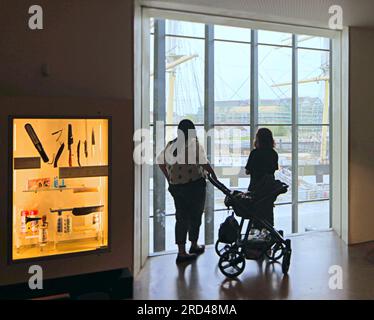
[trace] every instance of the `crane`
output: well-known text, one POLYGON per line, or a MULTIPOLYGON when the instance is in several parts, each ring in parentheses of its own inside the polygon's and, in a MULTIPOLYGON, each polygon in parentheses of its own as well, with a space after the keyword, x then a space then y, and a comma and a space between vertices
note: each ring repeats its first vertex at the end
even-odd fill
MULTIPOLYGON (((166 57, 167 63, 165 69, 169 74, 169 84, 168 101, 166 113, 166 123, 171 124, 173 121, 174 107, 174 103, 175 85, 176 75, 175 68, 180 65, 198 57, 198 54, 194 54, 190 55, 170 55, 166 57)), ((151 73, 151 78, 155 73, 151 73)), ((167 141, 171 137, 166 137, 167 141)))

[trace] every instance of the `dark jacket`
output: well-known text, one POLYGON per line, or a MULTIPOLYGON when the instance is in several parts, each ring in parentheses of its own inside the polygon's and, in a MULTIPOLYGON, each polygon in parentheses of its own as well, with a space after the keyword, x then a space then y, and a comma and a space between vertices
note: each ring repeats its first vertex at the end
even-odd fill
POLYGON ((251 176, 251 181, 250 185, 248 189, 253 189, 260 180, 266 175, 274 175, 275 171, 278 170, 278 156, 277 152, 273 149, 268 148, 266 149, 256 149, 252 150, 248 158, 247 165, 246 163, 245 169, 248 170, 251 176))

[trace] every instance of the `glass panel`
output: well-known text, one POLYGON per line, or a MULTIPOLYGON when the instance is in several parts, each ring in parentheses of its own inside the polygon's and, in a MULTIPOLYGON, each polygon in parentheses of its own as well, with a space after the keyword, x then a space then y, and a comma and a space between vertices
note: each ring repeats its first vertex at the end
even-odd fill
MULTIPOLYGON (((166 216, 165 221, 165 244, 166 242, 165 250, 168 251, 173 251, 177 250, 177 246, 175 243, 175 224, 176 220, 175 215, 171 216, 166 216)), ((200 227, 200 230, 199 234, 198 243, 203 244, 205 243, 205 226, 204 222, 205 214, 203 214, 201 219, 202 223, 200 227)), ((188 234, 187 236, 187 241, 188 239, 188 234)))
POLYGON ((178 124, 180 120, 187 117, 191 119, 195 124, 204 122, 204 40, 189 39, 172 37, 166 37, 166 124, 178 124))
POLYGON ((259 70, 259 109, 258 113, 259 117, 259 124, 265 124, 271 123, 278 124, 290 124, 292 121, 292 49, 267 46, 259 46, 258 60, 259 70))
POLYGON ((309 48, 322 49, 329 49, 330 47, 330 40, 329 38, 319 37, 307 35, 299 35, 297 36, 298 46, 301 47, 309 48))
MULTIPOLYGON (((174 212, 174 201, 171 195, 168 191, 168 184, 165 179, 165 214, 173 214, 174 212)), ((153 209, 154 205, 153 200, 154 189, 153 176, 153 170, 151 170, 150 175, 151 175, 150 182, 150 208, 149 215, 152 216, 154 215, 154 211, 153 209)))
POLYGON ((149 25, 151 35, 153 32, 154 34, 154 24, 155 20, 152 16, 149 20, 149 25))
POLYGON ((288 184, 289 188, 287 193, 279 195, 277 199, 276 203, 283 203, 292 201, 292 126, 267 126, 273 133, 275 144, 275 150, 277 151, 279 158, 278 162, 279 166, 279 170, 275 172, 275 177, 283 182, 288 184))
POLYGON ((153 203, 154 187, 153 175, 153 171, 151 168, 150 172, 149 189, 149 215, 150 217, 154 215, 153 207, 154 207, 153 203))
POLYGON ((152 34, 150 37, 150 57, 149 55, 150 61, 150 84, 149 82, 150 88, 149 94, 150 112, 150 123, 153 123, 153 116, 154 92, 154 37, 152 34))
MULTIPOLYGON (((245 173, 244 169, 250 150, 250 126, 232 126, 228 127, 222 126, 215 126, 214 137, 214 165, 215 171, 218 177, 228 188, 239 189, 244 191, 248 188, 249 182, 249 178, 245 173)), ((223 193, 215 188, 214 195, 215 193, 215 209, 225 208, 223 203, 224 197, 223 193)))
POLYGON ((300 124, 329 124, 329 118, 329 53, 322 51, 299 49, 298 52, 298 77, 299 81, 298 88, 298 115, 300 124))
POLYGON ((183 36, 198 37, 202 37, 202 39, 205 35, 205 26, 204 24, 185 21, 167 20, 165 20, 165 31, 167 35, 178 35, 183 36))
POLYGON ((330 207, 330 203, 327 199, 327 201, 321 201, 306 203, 300 203, 298 209, 299 215, 298 224, 298 228, 299 232, 303 232, 319 230, 327 230, 330 226, 330 213, 329 215, 330 207))
POLYGON ((269 31, 259 30, 258 33, 258 43, 271 44, 288 46, 292 46, 292 34, 290 33, 285 33, 269 31))
POLYGON ((329 198, 330 171, 329 164, 329 126, 306 126, 304 127, 299 127, 299 135, 298 139, 299 157, 298 161, 299 173, 299 201, 304 201, 329 198))
POLYGON ((175 240, 175 223, 176 219, 175 216, 166 216, 165 219, 165 250, 167 251, 174 250, 176 249, 175 240))
POLYGON ((274 209, 274 227, 278 230, 283 230, 285 235, 287 234, 291 234, 292 232, 292 205, 276 205, 274 209))
POLYGON ((149 251, 151 254, 154 253, 154 225, 153 218, 150 218, 149 221, 149 251))
MULTIPOLYGON (((216 189, 218 188, 214 188, 214 209, 216 210, 227 209, 227 208, 224 204, 225 195, 219 190, 216 189)), ((220 182, 224 184, 225 184, 225 186, 231 189, 232 188, 230 178, 225 178, 220 175, 220 177, 217 173, 217 170, 216 172, 217 176, 220 182)), ((234 189, 235 187, 235 186, 233 187, 234 189)))
POLYGON ((249 124, 250 120, 250 53, 251 49, 249 44, 219 42, 215 41, 215 72, 214 76, 215 88, 215 124, 249 124))
POLYGON ((16 260, 97 250, 108 247, 108 200, 109 123, 107 119, 60 119, 56 118, 42 119, 24 119, 19 118, 13 120, 13 207, 13 247, 12 258, 16 260))
POLYGON ((246 28, 242 28, 227 26, 215 25, 214 28, 214 35, 215 39, 234 41, 239 41, 250 42, 251 40, 251 30, 246 28))

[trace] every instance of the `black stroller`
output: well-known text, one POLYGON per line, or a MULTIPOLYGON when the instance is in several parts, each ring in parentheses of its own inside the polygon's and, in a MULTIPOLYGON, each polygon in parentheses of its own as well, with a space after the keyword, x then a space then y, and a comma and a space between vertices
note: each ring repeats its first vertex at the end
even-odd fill
POLYGON ((256 190, 251 192, 232 191, 219 181, 208 176, 209 181, 226 195, 225 200, 225 204, 228 209, 232 208, 234 212, 220 227, 218 239, 215 246, 216 252, 220 257, 218 265, 222 273, 229 278, 234 278, 241 274, 245 267, 245 259, 257 260, 265 257, 271 262, 276 262, 282 258, 282 272, 287 275, 289 269, 291 256, 291 240, 283 238, 283 231, 277 231, 265 220, 258 214, 264 204, 273 205, 278 195, 286 193, 288 189, 288 185, 270 176, 265 176, 260 185, 256 190), (253 235, 254 225, 257 229, 261 228, 265 231, 260 235, 253 235), (240 225, 234 217, 234 214, 241 218, 240 225), (247 219, 247 226, 243 234, 244 224, 247 219))

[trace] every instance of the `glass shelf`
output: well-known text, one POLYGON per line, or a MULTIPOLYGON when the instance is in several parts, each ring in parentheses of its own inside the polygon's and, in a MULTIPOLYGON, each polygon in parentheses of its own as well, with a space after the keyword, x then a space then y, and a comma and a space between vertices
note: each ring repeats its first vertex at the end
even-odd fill
POLYGON ((98 188, 88 187, 82 186, 80 187, 67 187, 53 188, 49 188, 34 190, 23 190, 23 192, 28 193, 48 192, 55 191, 61 191, 59 192, 71 190, 75 193, 84 192, 98 192, 98 188))

